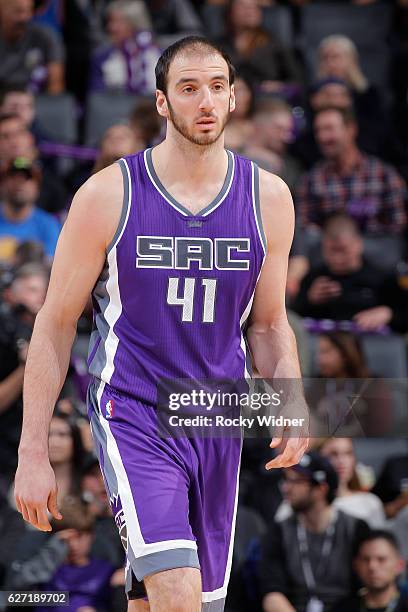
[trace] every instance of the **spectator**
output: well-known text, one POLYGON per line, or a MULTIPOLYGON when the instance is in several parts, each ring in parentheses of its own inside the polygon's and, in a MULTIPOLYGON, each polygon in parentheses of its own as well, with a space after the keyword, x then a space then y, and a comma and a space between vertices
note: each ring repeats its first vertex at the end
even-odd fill
MULTIPOLYGON (((115 569, 108 561, 94 557, 91 548, 94 538, 94 519, 88 508, 77 497, 67 496, 61 506, 62 520, 53 522, 54 533, 50 536, 45 532, 29 532, 21 541, 7 579, 7 588, 16 589, 39 590, 47 592, 52 591, 68 591, 70 596, 69 604, 65 606, 68 612, 77 612, 82 609, 104 612, 108 612, 111 594, 110 582, 115 569)), ((57 612, 59 608, 53 606, 49 607, 35 606, 39 612, 57 612)))
POLYGON ((36 117, 35 99, 33 93, 26 89, 13 87, 9 89, 4 93, 0 110, 1 115, 17 115, 23 123, 26 130, 30 131, 34 137, 36 143, 42 140, 52 140, 45 132, 42 126, 38 125, 36 117))
POLYGON ((155 65, 160 55, 160 52, 153 39, 151 23, 147 10, 142 0, 115 0, 107 6, 107 31, 110 41, 96 50, 91 60, 90 89, 94 91, 120 90, 138 94, 149 94, 155 91, 155 65))
POLYGON ((154 99, 143 99, 137 103, 132 111, 129 119, 129 123, 134 133, 136 140, 142 144, 138 145, 142 147, 151 146, 160 142, 161 131, 163 124, 162 118, 158 115, 154 99))
POLYGON ((294 118, 290 107, 285 101, 278 99, 267 99, 259 102, 256 107, 252 121, 254 126, 252 136, 244 151, 243 155, 257 162, 260 167, 275 173, 283 179, 292 190, 296 187, 301 171, 299 163, 288 152, 289 144, 294 140, 294 118))
POLYGON ((97 172, 113 163, 118 159, 124 156, 132 154, 145 148, 145 143, 137 138, 134 131, 130 126, 123 124, 117 124, 109 128, 105 133, 102 139, 100 151, 94 167, 93 172, 97 172))
POLYGON ((252 119, 254 107, 254 101, 255 93, 251 81, 245 78, 241 75, 235 78, 234 84, 234 88, 236 104, 235 109, 225 129, 225 139, 226 147, 240 153, 244 151, 245 146, 252 135, 253 128, 252 119))
POLYGON ((335 497, 338 484, 337 474, 329 462, 317 453, 312 451, 303 456, 299 464, 284 470, 283 492, 293 510, 293 515, 278 523, 273 523, 265 539, 261 562, 261 586, 264 612, 304 612, 311 610, 326 612, 338 601, 351 593, 354 585, 351 563, 355 545, 358 540, 368 529, 364 522, 334 509, 332 503, 335 497))
POLYGON ((64 208, 66 201, 66 194, 65 189, 60 179, 55 176, 55 170, 48 166, 43 164, 39 157, 39 153, 35 143, 34 131, 32 134, 25 126, 24 120, 15 114, 0 115, 0 173, 9 167, 10 163, 19 157, 29 160, 38 170, 38 176, 41 176, 40 187, 40 191, 38 197, 38 207, 49 212, 57 212, 64 208))
POLYGON ((54 471, 58 488, 58 503, 68 495, 78 495, 80 492, 80 481, 85 454, 80 431, 74 419, 59 411, 55 411, 50 423, 49 438, 49 451, 50 463, 54 471))
POLYGON ((196 11, 189 0, 150 0, 147 3, 153 23, 153 28, 156 34, 165 37, 177 35, 179 39, 181 33, 185 35, 200 34, 202 30, 202 23, 196 11))
POLYGON ((35 241, 24 241, 19 244, 16 249, 14 257, 12 261, 12 267, 17 269, 27 263, 37 263, 46 266, 46 258, 43 246, 39 243, 35 241))
POLYGON ((342 601, 334 608, 332 612, 368 612, 372 611, 381 612, 391 611, 396 612, 408 612, 408 598, 406 593, 400 592, 397 582, 399 576, 403 573, 405 564, 402 558, 396 541, 392 534, 387 531, 376 530, 370 533, 360 541, 354 561, 354 567, 363 586, 362 592, 357 595, 342 601))
POLYGON ((33 161, 35 157, 34 146, 34 142, 32 137, 26 128, 22 119, 18 114, 0 114, 0 171, 3 172, 9 165, 11 161, 20 156, 28 158, 33 161))
POLYGON ((361 486, 358 474, 356 470, 356 459, 354 451, 353 442, 351 438, 333 438, 326 439, 319 448, 320 453, 330 461, 337 473, 339 480, 339 486, 337 492, 337 496, 333 503, 334 506, 346 513, 364 520, 371 528, 378 528, 383 526, 385 521, 385 516, 382 504, 378 497, 371 493, 364 491, 361 486))
POLYGON ((311 407, 311 426, 314 436, 383 436, 387 434, 392 424, 392 406, 389 389, 384 382, 370 374, 358 337, 348 332, 333 332, 319 335, 316 360, 320 379, 314 381, 307 391, 308 402, 311 407))
POLYGON ((250 72, 254 81, 260 84, 269 91, 282 91, 284 85, 297 84, 299 73, 296 63, 289 49, 285 48, 276 38, 262 27, 262 12, 257 0, 230 0, 227 6, 226 15, 226 35, 220 42, 232 59, 233 65, 237 68, 238 74, 242 70, 246 73, 250 72))
POLYGON ((319 110, 315 116, 314 129, 316 139, 323 155, 323 161, 317 163, 303 178, 299 187, 296 204, 302 227, 321 226, 326 216, 334 212, 348 212, 359 220, 366 234, 398 234, 405 228, 406 218, 404 207, 405 183, 394 169, 374 157, 370 157, 361 152, 356 143, 357 123, 352 111, 328 106, 319 110))
POLYGON ((408 506, 408 455, 402 455, 389 458, 386 462, 372 491, 376 495, 382 500, 387 518, 394 518, 398 515, 400 511, 408 506))
POLYGON ((106 491, 104 480, 100 469, 98 460, 95 455, 90 454, 84 459, 81 477, 81 498, 87 503, 89 511, 95 519, 94 529, 95 533, 95 540, 93 548, 94 555, 100 558, 104 558, 110 561, 114 567, 118 568, 123 566, 125 559, 124 551, 126 550, 127 543, 125 530, 118 534, 119 525, 117 526, 115 521, 119 519, 117 515, 112 516, 112 511, 106 491))
POLYGON ((18 269, 12 279, 9 287, 4 290, 4 299, 0 306, 0 429, 1 433, 0 456, 0 463, 1 467, 0 478, 9 486, 17 465, 17 452, 22 422, 22 390, 24 371, 28 345, 30 339, 35 318, 44 301, 48 284, 48 270, 42 265, 29 263, 18 269))
POLYGON ((25 240, 36 240, 42 244, 49 259, 53 257, 60 229, 58 222, 48 213, 38 208, 36 204, 39 195, 40 177, 39 170, 24 158, 17 158, 10 164, 3 177, 3 192, 4 200, 0 210, 0 259, 10 259, 14 255, 17 244, 25 240))
POLYGON ((56 33, 46 27, 30 22, 33 16, 34 0, 0 0, 0 55, 2 59, 0 70, 0 87, 17 86, 28 87, 34 91, 44 90, 51 94, 60 94, 64 89, 64 56, 61 43, 56 33))
POLYGON ((367 109, 358 105, 354 107, 353 93, 346 81, 336 77, 326 77, 315 82, 311 88, 309 98, 309 108, 306 112, 306 125, 293 146, 293 151, 301 160, 309 168, 321 158, 321 154, 315 140, 312 127, 313 119, 312 114, 318 112, 321 108, 333 107, 345 109, 354 109, 358 127, 357 140, 358 147, 366 153, 377 156, 396 166, 399 172, 403 174, 405 180, 407 176, 407 163, 404 149, 388 114, 375 106, 367 109))
POLYGON ((318 78, 323 79, 333 77, 343 80, 347 84, 351 91, 353 96, 353 105, 356 110, 357 115, 370 114, 371 117, 376 116, 377 120, 381 122, 384 111, 379 93, 373 85, 369 83, 360 66, 358 52, 357 48, 351 39, 343 35, 337 34, 333 34, 323 39, 320 43, 318 51, 318 78))
POLYGON ((377 330, 386 325, 400 329, 399 294, 389 296, 387 288, 397 282, 385 273, 378 270, 363 259, 363 241, 355 221, 346 215, 336 214, 327 220, 323 230, 322 245, 323 264, 312 267, 303 279, 297 296, 292 305, 293 310, 303 317, 309 317, 317 319, 352 320, 363 330, 377 330))

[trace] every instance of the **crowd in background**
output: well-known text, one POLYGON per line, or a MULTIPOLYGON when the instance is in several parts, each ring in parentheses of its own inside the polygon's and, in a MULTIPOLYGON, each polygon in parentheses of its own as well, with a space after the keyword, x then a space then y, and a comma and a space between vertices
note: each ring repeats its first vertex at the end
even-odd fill
POLYGON ((303 375, 311 378, 304 388, 311 407, 312 448, 297 467, 267 472, 268 440, 248 438, 244 445, 236 537, 227 612, 335 612, 371 609, 398 612, 408 611, 408 590, 404 560, 408 560, 408 464, 407 399, 408 269, 407 244, 408 116, 408 6, 406 0, 391 2, 362 1, 317 3, 303 0, 0 0, 0 590, 69 590, 72 610, 104 612, 125 611, 124 572, 126 537, 121 510, 108 498, 94 449, 86 413, 87 351, 92 322, 91 300, 80 318, 67 378, 52 417, 49 442, 50 462, 56 473, 62 521, 54 521, 52 533, 38 532, 26 524, 15 508, 12 491, 22 419, 22 391, 25 363, 35 318, 44 301, 57 240, 74 192, 94 173, 124 156, 157 144, 164 136, 165 126, 156 112, 154 67, 163 48, 185 35, 205 35, 229 52, 237 71, 235 86, 237 107, 226 129, 226 147, 281 177, 291 187, 297 223, 288 269, 287 302, 290 319, 297 338, 303 375))

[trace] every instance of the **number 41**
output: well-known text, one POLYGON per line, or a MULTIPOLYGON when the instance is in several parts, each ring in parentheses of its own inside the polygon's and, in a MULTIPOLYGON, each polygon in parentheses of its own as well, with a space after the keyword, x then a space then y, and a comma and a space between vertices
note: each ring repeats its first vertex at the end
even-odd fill
MULTIPOLYGON (((171 276, 168 280, 167 303, 170 305, 182 306, 182 322, 193 322, 194 300, 196 278, 184 278, 184 292, 182 297, 178 297, 179 278, 171 276)), ((207 323, 214 323, 215 300, 217 279, 209 279, 203 278, 200 283, 204 288, 204 300, 202 318, 202 322, 207 323)))

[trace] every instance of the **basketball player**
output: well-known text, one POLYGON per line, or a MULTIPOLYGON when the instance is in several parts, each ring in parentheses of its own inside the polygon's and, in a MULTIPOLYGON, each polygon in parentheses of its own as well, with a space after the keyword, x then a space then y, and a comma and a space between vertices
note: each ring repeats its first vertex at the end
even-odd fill
MULTIPOLYGON (((194 612, 223 610, 231 566, 241 443, 239 438, 161 438, 157 436, 156 381, 161 377, 238 379, 246 374, 246 345, 240 329, 247 321, 247 340, 254 364, 262 376, 269 378, 301 378, 295 342, 285 314, 285 287, 288 258, 295 218, 290 194, 283 181, 224 149, 223 134, 230 112, 234 110, 234 71, 227 56, 203 38, 189 37, 167 48, 156 65, 157 110, 167 121, 166 139, 156 147, 120 160, 87 180, 75 196, 57 248, 46 303, 38 315, 29 351, 24 388, 24 419, 15 484, 15 501, 25 520, 41 530, 51 530, 46 511, 58 518, 56 481, 48 459, 48 428, 53 409, 66 374, 77 321, 92 290, 95 313, 89 360, 93 379, 88 392, 88 412, 98 455, 116 521, 127 552, 126 585, 130 610, 194 612)), ((286 467, 299 462, 308 442, 302 432, 282 440, 281 431, 270 445, 282 445, 279 455, 265 467, 286 467)))

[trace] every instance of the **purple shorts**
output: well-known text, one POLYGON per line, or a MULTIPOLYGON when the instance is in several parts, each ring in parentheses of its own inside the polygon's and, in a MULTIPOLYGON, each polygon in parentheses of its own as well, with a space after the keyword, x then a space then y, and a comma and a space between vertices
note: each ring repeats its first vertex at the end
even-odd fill
POLYGON ((203 609, 207 612, 223 612, 231 567, 238 492, 239 467, 242 442, 238 437, 208 438, 160 438, 157 432, 157 412, 155 407, 140 402, 115 390, 104 382, 94 381, 88 389, 88 412, 92 433, 115 520, 127 555, 126 574, 126 591, 129 599, 146 596, 142 581, 148 575, 165 570, 182 567, 200 568, 203 594, 203 609))

